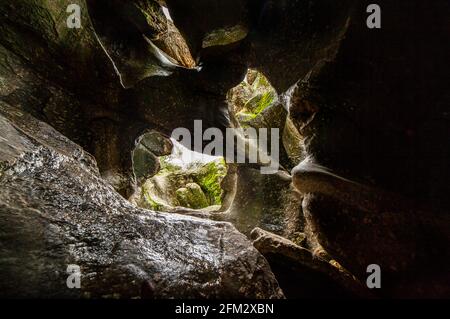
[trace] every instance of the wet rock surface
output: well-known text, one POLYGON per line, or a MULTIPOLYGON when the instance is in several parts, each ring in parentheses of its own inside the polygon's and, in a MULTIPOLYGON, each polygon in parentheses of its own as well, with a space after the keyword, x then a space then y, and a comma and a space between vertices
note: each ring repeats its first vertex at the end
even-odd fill
POLYGON ((215 298, 223 297, 279 298, 283 295, 265 259, 254 249, 249 241, 229 224, 214 222, 176 215, 170 215, 134 208, 101 179, 93 158, 79 147, 45 124, 1 102, 1 141, 0 210, 2 225, 0 229, 1 243, 0 258, 1 272, 0 279, 1 295, 7 297, 95 298, 176 297, 190 298, 194 297, 215 298), (66 285, 68 264, 80 265, 82 271, 81 289, 69 290, 66 285))

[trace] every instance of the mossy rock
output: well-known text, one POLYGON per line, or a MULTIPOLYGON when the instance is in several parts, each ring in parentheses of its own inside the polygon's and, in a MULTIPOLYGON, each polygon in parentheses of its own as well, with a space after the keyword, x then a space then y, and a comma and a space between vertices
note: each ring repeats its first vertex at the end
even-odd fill
POLYGON ((182 167, 181 167, 170 162, 169 158, 171 157, 167 156, 164 156, 159 158, 160 164, 160 170, 159 174, 177 174, 181 172, 182 172, 182 167))
POLYGON ((143 146, 157 156, 166 156, 171 154, 173 147, 171 140, 167 137, 157 132, 150 132, 143 135, 139 142, 143 146))
POLYGON ((266 109, 275 102, 277 97, 275 93, 271 91, 267 92, 256 95, 245 104, 244 108, 246 112, 254 114, 254 116, 258 115, 266 109))
POLYGON ((194 183, 188 183, 185 188, 179 188, 176 192, 177 199, 181 206, 194 209, 199 209, 208 207, 209 203, 202 189, 198 184, 194 183))
POLYGON ((165 205, 158 202, 154 199, 152 197, 148 192, 143 191, 144 203, 144 208, 150 209, 156 211, 164 211, 165 209, 165 205))

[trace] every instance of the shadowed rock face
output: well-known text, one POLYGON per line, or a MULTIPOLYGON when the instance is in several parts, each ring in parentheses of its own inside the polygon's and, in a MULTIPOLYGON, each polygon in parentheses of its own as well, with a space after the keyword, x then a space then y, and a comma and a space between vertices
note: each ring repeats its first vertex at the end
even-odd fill
POLYGON ((373 298, 373 295, 366 289, 362 283, 354 279, 351 274, 335 261, 329 261, 313 254, 311 251, 293 243, 280 236, 275 235, 256 227, 251 233, 251 237, 254 241, 254 245, 269 261, 288 299, 289 298, 335 298, 342 299, 356 297, 373 298))
MULTIPOLYGON (((61 16, 61 8, 66 8, 70 1, 61 0, 49 3, 43 0, 21 0, 10 3, 4 2, 0 3, 1 32, 0 49, 5 58, 0 61, 1 74, 5 79, 5 85, 0 86, 1 99, 28 112, 53 126, 69 138, 78 143, 97 158, 101 174, 127 199, 134 191, 135 183, 132 171, 131 153, 138 137, 148 130, 154 129, 169 135, 178 127, 193 129, 193 119, 203 119, 204 130, 210 127, 224 129, 230 125, 227 105, 225 101, 228 90, 239 83, 246 73, 246 65, 231 63, 228 56, 212 59, 204 65, 201 72, 178 67, 174 68, 163 65, 155 57, 155 50, 149 50, 145 37, 145 24, 136 26, 131 16, 120 16, 121 23, 114 22, 120 9, 101 11, 89 10, 85 0, 76 1, 82 8, 82 29, 67 29, 65 14, 61 16), (132 72, 127 66, 140 70, 153 67, 172 72, 170 76, 148 77, 151 73, 138 76, 130 82, 136 85, 132 89, 126 90, 121 85, 120 77, 132 72), (107 52, 125 46, 127 51, 116 51, 108 57, 107 52), (114 66, 124 65, 116 73, 114 66), (87 12, 97 12, 89 18, 87 12), (102 45, 98 40, 104 39, 102 45)), ((182 43, 161 43, 154 41, 164 49, 168 45, 173 49, 182 43)), ((157 33, 157 26, 147 26, 152 32, 157 33)), ((158 10, 155 15, 161 18, 158 10)), ((145 12, 151 16, 153 12, 145 12)))
POLYGON ((0 262, 0 294, 4 297, 52 297, 77 298, 114 297, 191 298, 195 297, 216 298, 279 298, 283 295, 267 263, 246 238, 235 230, 230 224, 208 221, 176 215, 163 214, 137 209, 121 197, 100 178, 94 159, 88 154, 47 125, 1 102, 0 191, 1 234, 2 238, 0 262), (80 265, 82 273, 81 289, 69 290, 66 285, 68 264, 80 265))

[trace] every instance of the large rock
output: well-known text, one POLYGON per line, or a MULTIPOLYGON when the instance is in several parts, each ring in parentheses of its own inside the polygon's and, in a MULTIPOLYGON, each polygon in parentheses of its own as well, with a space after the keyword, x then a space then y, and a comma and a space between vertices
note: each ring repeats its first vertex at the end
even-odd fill
POLYGON ((163 156, 167 156, 171 154, 173 148, 173 144, 169 138, 155 132, 150 132, 145 134, 137 141, 137 145, 133 152, 133 169, 136 180, 138 186, 142 185, 147 179, 157 174, 160 169, 160 162, 158 157, 163 156))
POLYGON ((398 2, 384 1, 378 2, 383 12, 383 25, 381 30, 369 30, 366 25, 368 1, 362 1, 349 16, 345 36, 338 45, 338 55, 331 54, 327 60, 319 60, 306 76, 302 76, 292 96, 290 115, 304 137, 307 151, 320 164, 343 176, 405 196, 438 211, 448 211, 450 207, 448 196, 450 172, 448 168, 450 123, 448 117, 448 87, 443 84, 447 82, 449 69, 445 61, 450 53, 450 47, 445 39, 448 33, 447 15, 450 11, 449 1, 436 1, 430 9, 423 1, 416 0, 412 2, 398 2), (420 19, 420 24, 408 22, 420 19))
POLYGON ((147 297, 151 298, 172 297, 223 297, 278 298, 283 295, 265 259, 254 249, 249 241, 229 224, 209 221, 175 215, 168 215, 135 208, 126 201, 102 180, 92 157, 49 126, 18 110, 0 102, 0 128, 1 134, 0 165, 0 235, 1 239, 0 250, 0 295, 4 297, 36 297, 69 298, 118 297, 122 298, 147 297), (82 267, 81 289, 68 289, 66 285, 66 270, 69 263, 82 267))

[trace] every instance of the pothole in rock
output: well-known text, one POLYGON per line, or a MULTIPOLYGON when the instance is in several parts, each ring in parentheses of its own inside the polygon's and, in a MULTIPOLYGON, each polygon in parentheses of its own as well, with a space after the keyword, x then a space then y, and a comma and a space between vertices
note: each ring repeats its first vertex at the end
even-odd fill
POLYGON ((156 132, 142 138, 134 152, 134 168, 136 177, 140 182, 141 186, 137 193, 132 200, 139 206, 145 208, 157 211, 171 212, 183 208, 213 212, 221 209, 224 193, 222 183, 227 174, 227 166, 223 157, 209 156, 191 151, 173 139, 164 141, 173 145, 171 153, 163 156, 162 147, 155 142, 157 138, 161 138, 156 132), (147 178, 142 176, 143 171, 151 172, 147 178))

